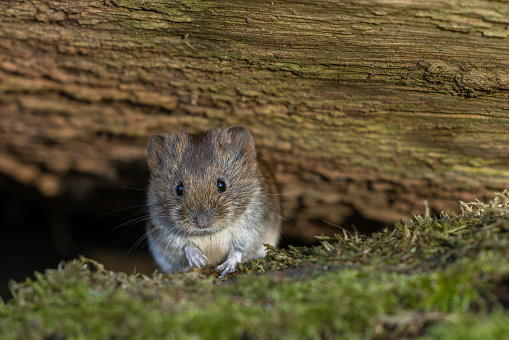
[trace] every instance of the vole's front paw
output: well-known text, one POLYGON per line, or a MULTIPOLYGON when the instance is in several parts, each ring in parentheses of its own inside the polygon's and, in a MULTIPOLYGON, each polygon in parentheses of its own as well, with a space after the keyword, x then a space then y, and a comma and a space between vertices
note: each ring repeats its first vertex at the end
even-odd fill
POLYGON ((220 271, 222 276, 227 275, 228 272, 235 272, 236 265, 238 262, 229 260, 228 258, 223 264, 217 266, 216 269, 220 271))
POLYGON ((225 262, 216 267, 217 270, 221 271, 221 275, 227 275, 228 272, 235 272, 235 270, 237 263, 241 262, 242 257, 242 253, 238 250, 234 249, 231 249, 225 262))
POLYGON ((191 246, 188 246, 184 248, 185 255, 191 267, 192 266, 200 267, 204 265, 207 258, 199 248, 191 246))

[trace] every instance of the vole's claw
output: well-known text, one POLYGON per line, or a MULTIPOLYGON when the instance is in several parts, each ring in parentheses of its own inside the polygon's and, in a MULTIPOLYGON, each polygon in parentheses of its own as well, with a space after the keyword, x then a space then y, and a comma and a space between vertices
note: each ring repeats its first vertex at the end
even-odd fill
POLYGON ((230 271, 228 267, 227 269, 227 261, 222 264, 217 266, 217 267, 215 268, 221 272, 221 276, 227 275, 227 272, 230 271))
POLYGON ((228 274, 228 272, 235 272, 237 263, 241 262, 242 256, 242 255, 241 251, 235 248, 231 248, 229 252, 227 259, 225 262, 216 267, 217 270, 221 271, 221 275, 223 276, 228 274))
POLYGON ((235 272, 236 270, 236 266, 237 262, 233 262, 228 260, 226 261, 220 265, 219 265, 215 268, 220 271, 221 271, 221 276, 227 275, 229 271, 230 272, 235 272))

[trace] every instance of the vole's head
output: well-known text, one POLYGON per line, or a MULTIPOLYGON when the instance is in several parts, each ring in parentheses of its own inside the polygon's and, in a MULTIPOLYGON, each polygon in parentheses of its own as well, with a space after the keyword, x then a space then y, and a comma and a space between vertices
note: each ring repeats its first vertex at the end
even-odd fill
POLYGON ((243 215, 253 198, 260 193, 260 181, 254 141, 250 131, 240 125, 228 128, 215 128, 203 133, 191 134, 185 132, 169 135, 155 135, 150 138, 148 145, 148 163, 151 175, 149 187, 148 200, 151 218, 163 223, 158 223, 179 232, 190 234, 205 234, 223 229, 243 215))

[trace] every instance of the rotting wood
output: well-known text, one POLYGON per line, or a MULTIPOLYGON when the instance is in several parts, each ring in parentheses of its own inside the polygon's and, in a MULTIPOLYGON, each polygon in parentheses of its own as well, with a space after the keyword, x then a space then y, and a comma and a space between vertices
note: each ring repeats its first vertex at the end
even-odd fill
POLYGON ((146 141, 151 134, 181 127, 194 131, 220 124, 243 124, 252 129, 260 149, 274 168, 285 198, 285 216, 296 223, 285 228, 286 234, 312 238, 317 232, 309 226, 327 226, 321 219, 347 227, 356 217, 387 224, 423 211, 425 198, 433 211, 459 209, 457 201, 490 200, 493 192, 509 187, 509 9, 505 1, 457 1, 424 3, 416 1, 249 1, 42 1, 0 1, 0 173, 37 188, 46 196, 56 196, 71 192, 78 196, 96 187, 93 181, 79 189, 71 188, 77 176, 96 178, 103 188, 108 181, 117 184, 120 170, 144 162, 146 141))

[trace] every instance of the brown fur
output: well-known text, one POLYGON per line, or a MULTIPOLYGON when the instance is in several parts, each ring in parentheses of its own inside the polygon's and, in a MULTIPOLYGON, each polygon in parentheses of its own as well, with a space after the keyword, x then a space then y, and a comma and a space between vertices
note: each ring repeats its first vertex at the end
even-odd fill
POLYGON ((276 245, 279 237, 280 223, 280 204, 275 183, 268 167, 261 160, 257 154, 251 133, 245 127, 237 126, 229 128, 216 128, 197 134, 181 133, 151 136, 148 146, 148 163, 151 173, 148 194, 148 205, 151 219, 147 226, 148 242, 154 258, 163 271, 170 272, 189 269, 191 258, 207 265, 215 265, 225 261, 222 268, 231 271, 237 261, 250 259, 264 254, 263 242, 276 245), (226 182, 226 191, 219 192, 217 186, 218 179, 226 182), (182 183, 184 189, 182 198, 177 195, 176 188, 182 183))

